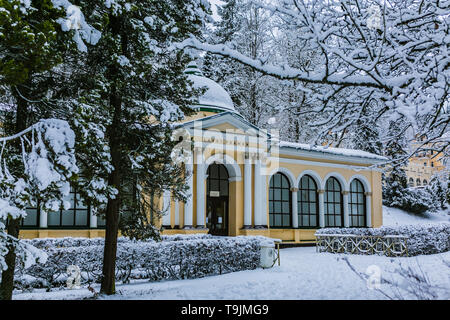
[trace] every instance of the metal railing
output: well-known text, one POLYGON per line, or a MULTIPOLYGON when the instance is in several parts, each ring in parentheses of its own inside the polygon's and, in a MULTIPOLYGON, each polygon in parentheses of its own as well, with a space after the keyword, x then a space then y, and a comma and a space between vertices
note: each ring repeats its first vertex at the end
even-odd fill
POLYGON ((404 256, 408 256, 408 252, 407 241, 408 237, 399 235, 373 236, 346 234, 316 234, 316 252, 344 253, 372 255, 375 254, 383 255, 393 257, 404 256))

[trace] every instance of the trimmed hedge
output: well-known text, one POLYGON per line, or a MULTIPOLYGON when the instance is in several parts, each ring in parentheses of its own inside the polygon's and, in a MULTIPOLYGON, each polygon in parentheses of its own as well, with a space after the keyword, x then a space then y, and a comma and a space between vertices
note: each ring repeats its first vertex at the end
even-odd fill
MULTIPOLYGON (((209 235, 176 235, 174 236, 164 236, 162 242, 148 241, 133 241, 122 237, 118 239, 118 244, 116 266, 116 280, 126 283, 133 279, 147 279, 153 281, 196 278, 258 268, 260 264, 260 243, 270 239, 258 236, 216 237, 209 235)), ((67 278, 66 270, 69 265, 76 265, 82 270, 82 284, 88 284, 100 282, 102 271, 103 249, 104 238, 89 239, 85 238, 62 238, 58 239, 40 239, 26 240, 31 244, 44 250, 48 255, 48 261, 44 264, 37 264, 25 270, 18 266, 16 277, 16 289, 45 288, 49 289, 64 286, 67 278)))
POLYGON ((392 227, 385 226, 378 228, 327 228, 319 229, 315 234, 349 234, 371 236, 400 235, 408 237, 407 243, 409 256, 414 256, 423 254, 427 255, 450 251, 450 223, 428 223, 430 224, 411 225, 407 225, 392 227))

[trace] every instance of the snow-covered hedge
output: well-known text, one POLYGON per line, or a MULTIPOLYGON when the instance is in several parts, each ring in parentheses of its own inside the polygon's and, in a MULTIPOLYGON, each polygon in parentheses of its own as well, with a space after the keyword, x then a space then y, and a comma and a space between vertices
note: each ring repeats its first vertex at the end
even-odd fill
POLYGON ((407 243, 408 249, 408 254, 412 256, 424 254, 433 254, 450 251, 450 223, 428 223, 430 224, 410 225, 405 225, 393 227, 389 226, 385 226, 378 228, 327 228, 319 229, 315 234, 349 234, 371 236, 402 235, 408 237, 407 243))
MULTIPOLYGON (((210 235, 178 235, 174 236, 163 236, 163 241, 159 242, 151 241, 132 241, 123 237, 118 239, 116 270, 117 281, 127 282, 131 279, 148 279, 152 281, 195 278, 257 268, 259 265, 261 240, 266 242, 269 238, 244 236, 236 237, 214 237, 210 235)), ((56 287, 64 286, 67 278, 66 270, 69 265, 77 265, 82 271, 82 284, 99 282, 102 270, 103 248, 104 239, 100 238, 93 239, 81 238, 63 238, 59 239, 35 239, 26 241, 42 249, 48 254, 47 264, 37 264, 25 270, 18 268, 16 278, 16 288, 23 289, 34 287, 42 287, 50 289, 56 287)))

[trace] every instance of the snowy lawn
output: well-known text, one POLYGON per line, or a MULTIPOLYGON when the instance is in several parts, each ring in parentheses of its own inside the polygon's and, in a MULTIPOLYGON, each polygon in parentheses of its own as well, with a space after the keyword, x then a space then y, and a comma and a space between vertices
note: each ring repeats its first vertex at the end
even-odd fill
MULTIPOLYGON (((348 257, 349 261, 360 272, 365 273, 369 266, 374 265, 379 267, 382 276, 392 277, 388 270, 392 270, 399 260, 404 265, 418 269, 418 264, 433 284, 446 288, 446 295, 441 295, 441 299, 450 299, 450 278, 449 267, 444 265, 443 260, 450 262, 450 251, 443 254, 394 259, 378 256, 337 255, 328 253, 316 253, 314 247, 281 249, 281 266, 276 266, 270 269, 260 269, 239 272, 190 280, 181 280, 152 283, 146 281, 129 284, 117 284, 117 295, 110 297, 100 297, 111 299, 162 299, 166 300, 179 299, 207 300, 226 299, 241 299, 245 300, 268 299, 274 300, 281 299, 387 299, 382 294, 368 288, 367 284, 355 274, 341 258, 348 257)), ((14 299, 81 299, 93 296, 86 288, 77 290, 65 290, 45 293, 42 289, 31 293, 14 294, 14 299)), ((387 285, 382 284, 380 289, 387 289, 388 294, 392 294, 387 285)), ((95 285, 96 290, 100 289, 95 285)))
POLYGON ((431 214, 418 215, 406 212, 400 209, 389 207, 383 206, 383 226, 392 226, 412 224, 436 223, 443 222, 450 222, 450 216, 447 212, 443 211, 431 214))
MULTIPOLYGON (((450 299, 450 252, 432 255, 422 255, 414 257, 392 258, 381 256, 370 256, 320 253, 316 253, 315 247, 281 249, 281 266, 275 266, 270 269, 258 269, 196 279, 155 282, 141 281, 128 284, 117 284, 117 295, 110 297, 99 297, 103 299, 155 299, 174 300, 181 299, 206 300, 239 299, 246 300, 269 299, 273 300, 282 299, 286 300, 311 299, 388 299, 383 294, 368 287, 367 282, 356 275, 342 258, 347 257, 350 263, 361 273, 375 269, 380 271, 381 276, 390 279, 400 279, 393 272, 400 262, 405 267, 409 266, 420 274, 425 274, 430 283, 440 287, 439 299, 450 299)), ((94 295, 85 288, 75 290, 64 290, 49 292, 40 289, 30 293, 16 293, 13 299, 79 299, 90 298, 94 295)), ((443 214, 429 218, 411 215, 400 210, 384 207, 384 213, 385 225, 423 223, 449 221, 448 216, 443 214)), ((388 284, 381 284, 381 289, 392 296, 394 292, 388 284)), ((414 296, 405 295, 405 298, 414 299, 414 296)), ((95 291, 99 291, 99 286, 94 286, 95 291)))

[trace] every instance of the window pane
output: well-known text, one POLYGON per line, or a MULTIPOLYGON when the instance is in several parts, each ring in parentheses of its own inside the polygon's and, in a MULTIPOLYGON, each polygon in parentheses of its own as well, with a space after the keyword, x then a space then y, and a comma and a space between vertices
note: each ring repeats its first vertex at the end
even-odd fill
POLYGON ((37 209, 26 209, 27 215, 23 220, 23 225, 26 226, 38 226, 38 218, 37 209))
POLYGON ((86 210, 77 210, 76 213, 76 219, 75 224, 78 226, 87 226, 88 220, 88 211, 86 210))
POLYGON ((282 226, 282 221, 281 216, 282 215, 278 214, 276 215, 275 216, 275 224, 273 225, 278 226, 282 226))
POLYGON ((281 202, 274 202, 274 212, 277 213, 281 213, 281 202))
POLYGON ((290 209, 289 207, 290 203, 288 202, 283 202, 282 205, 283 213, 290 213, 290 209))
POLYGON ((301 201, 302 201, 304 202, 308 200, 307 197, 308 194, 307 191, 301 191, 301 199, 300 197, 301 201))
POLYGON ((302 218, 302 225, 304 226, 308 226, 309 224, 309 217, 307 215, 303 215, 302 218))
POLYGON ((281 186, 281 176, 280 174, 276 174, 273 176, 274 182, 274 187, 280 188, 281 186))
POLYGON ((274 200, 281 200, 281 189, 274 189, 274 200))
POLYGON ((308 206, 309 208, 308 203, 302 203, 302 208, 301 213, 306 214, 309 212, 308 208, 308 206))
POLYGON ((338 204, 337 204, 334 206, 335 214, 341 214, 341 206, 338 204))
POLYGON ((48 215, 48 226, 59 226, 60 224, 60 212, 49 212, 48 215))
POLYGON ((283 189, 282 192, 282 200, 287 201, 289 200, 289 191, 290 193, 289 189, 283 189))
POLYGON ((317 226, 317 224, 316 215, 312 215, 314 216, 310 216, 310 226, 317 226))
POLYGON ((335 216, 336 220, 336 226, 342 226, 341 220, 341 216, 335 216))
POLYGON ((290 219, 289 215, 283 215, 283 226, 288 226, 286 227, 290 226, 290 219))
POLYGON ((65 226, 73 226, 74 224, 74 211, 72 210, 63 210, 62 213, 62 225, 65 226))
POLYGON ((283 175, 282 177, 282 187, 285 188, 289 188, 289 184, 287 178, 286 179, 283 175))
POLYGON ((364 216, 359 216, 359 226, 360 226, 364 227, 365 225, 364 220, 364 216))
POLYGON ((315 203, 311 203, 309 206, 309 210, 310 214, 316 214, 316 205, 315 203))
POLYGON ((308 187, 308 181, 307 177, 302 177, 301 182, 301 188, 303 189, 307 189, 308 187))

